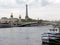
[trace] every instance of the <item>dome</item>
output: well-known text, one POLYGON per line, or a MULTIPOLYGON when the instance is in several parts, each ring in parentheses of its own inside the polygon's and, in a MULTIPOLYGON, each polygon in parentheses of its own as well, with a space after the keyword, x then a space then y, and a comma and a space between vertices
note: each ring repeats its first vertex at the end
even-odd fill
POLYGON ((11 17, 13 17, 13 13, 11 13, 11 17))

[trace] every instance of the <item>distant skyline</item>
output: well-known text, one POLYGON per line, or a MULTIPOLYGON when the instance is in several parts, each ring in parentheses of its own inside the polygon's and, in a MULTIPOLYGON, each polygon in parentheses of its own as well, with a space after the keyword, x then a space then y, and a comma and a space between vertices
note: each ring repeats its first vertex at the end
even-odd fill
POLYGON ((22 17, 23 18, 25 18, 25 7, 26 9, 25 5, 28 4, 28 9, 29 7, 28 13, 29 11, 29 17, 34 19, 38 19, 39 17, 39 19, 50 20, 60 20, 60 0, 0 0, 0 18, 3 17, 10 17, 10 14, 13 12, 14 15, 13 16, 17 18, 18 18, 20 14, 22 17))

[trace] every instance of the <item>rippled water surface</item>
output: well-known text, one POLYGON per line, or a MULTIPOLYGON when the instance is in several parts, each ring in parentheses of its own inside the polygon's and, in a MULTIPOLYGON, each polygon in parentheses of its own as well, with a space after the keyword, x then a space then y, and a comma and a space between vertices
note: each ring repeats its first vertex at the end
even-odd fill
POLYGON ((41 45, 42 40, 41 39, 41 34, 48 31, 51 27, 52 26, 42 26, 38 27, 20 27, 8 28, 0 28, 0 45, 41 45))

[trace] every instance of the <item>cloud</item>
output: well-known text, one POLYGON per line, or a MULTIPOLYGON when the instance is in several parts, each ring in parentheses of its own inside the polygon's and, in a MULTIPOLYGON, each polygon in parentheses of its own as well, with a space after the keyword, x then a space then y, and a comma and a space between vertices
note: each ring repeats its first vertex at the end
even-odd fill
POLYGON ((60 8, 60 0, 0 0, 0 8, 10 9, 8 8, 12 9, 17 8, 21 9, 19 8, 25 8, 25 4, 27 3, 30 7, 38 8, 39 7, 55 7, 60 8))
MULTIPOLYGON (((1 15, 0 16, 4 16, 4 15, 8 17, 11 11, 13 12, 15 17, 17 17, 17 14, 16 13, 18 13, 18 15, 21 14, 23 15, 23 18, 25 16, 25 4, 28 3, 28 6, 29 6, 29 16, 31 16, 33 18, 35 17, 35 18, 40 18, 43 19, 43 18, 48 19, 48 17, 52 17, 52 18, 49 18, 49 20, 52 20, 54 16, 57 17, 58 20, 60 16, 59 15, 60 15, 60 0, 0 0, 0 13, 1 15), (31 6, 32 8, 30 8, 31 6), (58 15, 58 16, 55 15, 58 15), (12 9, 10 10, 10 9, 12 9), (48 16, 49 15, 49 16, 48 16)), ((54 19, 56 19, 55 17, 54 19)))
POLYGON ((34 0, 0 0, 0 7, 5 8, 18 8, 22 7, 27 3, 28 4, 33 3, 34 0))
POLYGON ((60 0, 48 0, 46 1, 51 2, 55 4, 58 3, 60 3, 60 0))
POLYGON ((49 3, 48 7, 55 7, 60 8, 60 0, 47 0, 48 4, 49 3))
POLYGON ((49 4, 47 0, 40 0, 42 1, 41 4, 43 6, 45 6, 49 4))
POLYGON ((16 2, 19 6, 21 4, 25 4, 25 0, 16 0, 16 2))
POLYGON ((0 7, 5 8, 20 8, 21 7, 22 8, 26 3, 31 6, 40 7, 46 7, 44 6, 53 7, 60 7, 60 0, 0 0, 0 7))
POLYGON ((0 0, 0 7, 5 8, 11 8, 17 6, 16 2, 14 1, 16 0, 0 0))
POLYGON ((44 6, 47 5, 47 1, 41 0, 0 0, 0 7, 5 8, 19 8, 26 4, 27 2, 27 4, 35 6, 35 5, 38 6, 42 6, 40 5, 44 6))

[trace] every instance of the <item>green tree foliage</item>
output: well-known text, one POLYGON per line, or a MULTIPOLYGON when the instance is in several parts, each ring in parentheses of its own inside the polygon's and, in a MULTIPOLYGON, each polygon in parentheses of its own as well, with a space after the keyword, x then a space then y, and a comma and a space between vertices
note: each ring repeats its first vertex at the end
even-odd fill
POLYGON ((37 20, 31 19, 27 19, 29 20, 22 19, 22 22, 37 22, 37 20))
POLYGON ((38 20, 38 24, 39 22, 40 24, 44 21, 42 20, 38 20))

